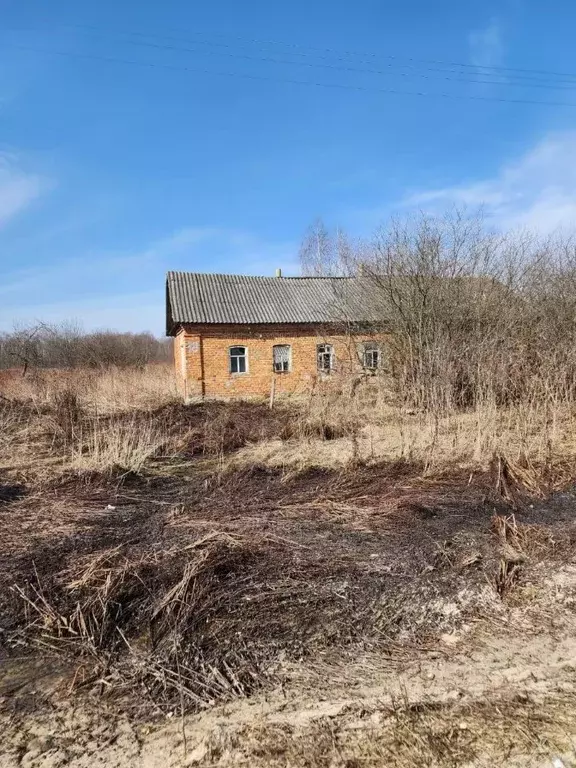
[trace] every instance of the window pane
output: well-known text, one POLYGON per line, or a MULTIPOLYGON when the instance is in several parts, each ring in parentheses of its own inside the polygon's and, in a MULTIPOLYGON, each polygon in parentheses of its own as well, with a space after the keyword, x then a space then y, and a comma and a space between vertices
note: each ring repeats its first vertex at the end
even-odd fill
POLYGON ((245 373, 247 370, 247 349, 243 345, 229 348, 230 370, 231 373, 245 373))
POLYGON ((380 350, 378 344, 371 342, 367 342, 363 344, 363 364, 365 368, 374 370, 380 367, 380 350))
POLYGON ((317 345, 317 351, 318 369, 325 372, 331 371, 333 367, 333 349, 331 345, 327 344, 317 345))
POLYGON ((287 345, 276 345, 273 350, 275 362, 282 362, 288 359, 288 349, 289 349, 287 345))
POLYGON ((290 370, 290 345, 275 345, 273 348, 273 367, 276 372, 282 372, 290 370))

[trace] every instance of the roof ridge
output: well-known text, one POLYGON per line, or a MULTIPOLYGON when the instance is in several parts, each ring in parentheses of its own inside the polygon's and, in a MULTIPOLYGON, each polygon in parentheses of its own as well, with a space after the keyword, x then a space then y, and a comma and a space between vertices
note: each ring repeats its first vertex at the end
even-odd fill
POLYGON ((272 275, 254 275, 235 273, 200 272, 179 270, 167 270, 167 276, 174 275, 203 276, 210 277, 239 277, 252 279, 279 280, 349 280, 356 279, 357 276, 343 275, 338 275, 334 276, 328 275, 283 275, 279 277, 272 275))

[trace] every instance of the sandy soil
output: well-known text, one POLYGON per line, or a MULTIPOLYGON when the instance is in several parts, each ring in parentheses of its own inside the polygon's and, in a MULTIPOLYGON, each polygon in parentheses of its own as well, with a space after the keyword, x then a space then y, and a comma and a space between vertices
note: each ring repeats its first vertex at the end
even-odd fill
POLYGON ((177 714, 146 721, 132 721, 101 700, 80 696, 73 700, 66 694, 72 672, 49 663, 4 665, 1 681, 3 693, 1 768, 39 768, 113 766, 120 768, 159 768, 187 766, 327 766, 334 768, 375 765, 576 766, 576 622, 571 609, 576 580, 576 568, 567 566, 543 581, 530 597, 532 612, 520 603, 503 612, 497 622, 481 620, 442 637, 436 646, 409 656, 400 649, 389 657, 367 653, 354 660, 328 657, 305 664, 291 663, 285 665, 283 685, 248 699, 237 700, 198 715, 182 718, 177 714), (471 744, 464 748, 432 747, 439 721, 471 744), (411 718, 409 729, 412 744, 398 743, 398 729, 403 717, 411 718), (50 705, 30 712, 37 695, 50 705), (325 729, 332 735, 326 752, 325 729), (458 761, 468 751, 470 760, 458 761))

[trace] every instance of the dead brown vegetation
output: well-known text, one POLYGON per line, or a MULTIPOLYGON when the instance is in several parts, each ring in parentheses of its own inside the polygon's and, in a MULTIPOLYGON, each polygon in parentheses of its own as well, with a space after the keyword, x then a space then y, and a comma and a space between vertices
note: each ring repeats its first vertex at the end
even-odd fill
POLYGON ((552 764, 549 760, 551 754, 571 753, 572 713, 575 701, 573 693, 558 693, 535 701, 523 696, 472 703, 413 703, 401 698, 391 706, 379 705, 351 707, 335 716, 320 718, 311 723, 298 724, 288 723, 245 725, 214 733, 204 749, 206 757, 197 764, 204 766, 261 766, 283 768, 296 765, 302 768, 358 768, 365 766, 387 766, 398 768, 409 766, 516 765, 531 766, 552 764))
POLYGON ((134 689, 146 692, 137 700, 139 709, 198 709, 235 696, 247 696, 260 687, 283 678, 283 662, 335 652, 356 655, 368 649, 424 648, 441 633, 455 630, 481 606, 484 614, 498 611, 498 605, 538 562, 564 556, 574 536, 567 502, 529 509, 535 497, 525 474, 499 459, 491 470, 447 469, 426 475, 423 463, 353 463, 346 469, 238 467, 226 460, 240 447, 268 439, 301 440, 303 419, 293 405, 274 409, 258 403, 167 405, 150 412, 113 412, 96 418, 71 395, 59 394, 51 406, 38 411, 33 403, 3 402, 2 409, 14 445, 35 439, 35 458, 45 453, 45 469, 4 470, 11 480, 0 504, 4 517, 0 601, 5 652, 28 647, 29 652, 60 655, 71 661, 71 688, 119 697, 127 706, 134 689), (94 427, 113 444, 142 438, 149 451, 139 459, 136 447, 123 462, 121 451, 101 454, 91 441, 94 427), (157 441, 145 431, 153 424, 157 441), (15 477, 26 479, 16 490, 15 477))
MULTIPOLYGON (((391 333, 384 353, 399 402, 440 415, 454 410, 519 405, 545 410, 573 403, 576 392, 575 322, 576 282, 576 244, 574 236, 558 234, 544 238, 535 233, 492 231, 482 216, 454 210, 443 216, 423 215, 390 221, 364 241, 352 241, 340 230, 333 236, 319 222, 305 239, 300 253, 305 274, 358 274, 365 282, 379 320, 374 326, 391 333)), ((346 317, 346 297, 342 295, 342 314, 346 317)))
POLYGON ((76 322, 49 323, 37 322, 29 326, 20 326, 10 333, 0 333, 0 370, 17 369, 19 375, 24 376, 37 369, 69 369, 143 366, 153 362, 169 362, 173 356, 170 340, 156 338, 150 333, 137 333, 106 331, 87 332, 76 322))
MULTIPOLYGON (((573 410, 567 401, 542 409, 535 403, 434 412, 400 407, 378 380, 361 384, 352 395, 346 386, 317 391, 309 397, 278 402, 273 409, 259 402, 181 404, 175 400, 167 372, 156 366, 142 371, 50 372, 25 377, 21 386, 6 377, 0 397, 0 515, 3 524, 0 557, 0 654, 7 663, 15 656, 57 667, 66 695, 87 696, 134 715, 195 712, 286 683, 294 669, 314 665, 320 676, 372 653, 395 661, 445 651, 439 638, 455 636, 477 622, 493 623, 539 590, 542 578, 570 562, 576 537, 573 516, 573 410)), ((330 765, 337 759, 396 765, 421 757, 425 764, 448 765, 475 758, 482 746, 508 743, 505 724, 487 704, 424 706, 401 702, 309 725, 244 729, 208 743, 205 764, 330 765), (471 725, 455 731, 449 720, 456 717, 471 725), (261 745, 257 752, 245 751, 253 738, 261 745), (366 717, 374 716, 375 728, 366 730, 366 717)), ((549 705, 531 708, 540 721, 524 720, 513 698, 503 704, 517 727, 518 752, 536 749, 538 734, 550 733, 550 745, 562 741, 550 722, 549 705)))

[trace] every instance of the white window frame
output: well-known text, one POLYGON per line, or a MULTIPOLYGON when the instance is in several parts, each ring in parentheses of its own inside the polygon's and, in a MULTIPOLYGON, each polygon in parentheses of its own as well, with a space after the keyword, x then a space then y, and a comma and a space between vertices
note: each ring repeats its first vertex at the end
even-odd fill
POLYGON ((316 345, 317 368, 319 372, 327 375, 331 374, 334 370, 335 357, 333 344, 324 343, 316 345), (324 365, 320 365, 321 356, 323 360, 328 354, 329 366, 327 369, 324 365))
POLYGON ((362 347, 362 365, 364 369, 375 372, 381 368, 382 364, 382 351, 380 345, 375 342, 363 342, 362 347), (376 354, 377 361, 375 365, 367 365, 367 359, 368 355, 372 355, 376 354))
POLYGON ((249 363, 248 346, 240 344, 236 344, 232 345, 228 348, 228 366, 230 375, 236 376, 240 376, 245 375, 249 373, 249 363), (244 357, 245 363, 245 371, 232 371, 232 359, 239 359, 244 357), (233 349, 244 349, 244 355, 233 355, 232 352, 233 349))
POLYGON ((283 373, 288 373, 292 371, 292 346, 289 344, 274 344, 272 350, 272 361, 273 369, 274 373, 282 374, 283 373), (278 348, 287 348, 287 361, 288 367, 285 369, 280 369, 280 370, 276 368, 275 351, 278 348))

